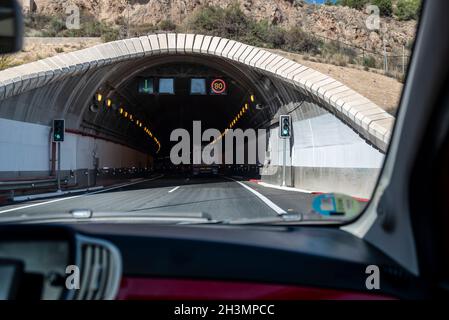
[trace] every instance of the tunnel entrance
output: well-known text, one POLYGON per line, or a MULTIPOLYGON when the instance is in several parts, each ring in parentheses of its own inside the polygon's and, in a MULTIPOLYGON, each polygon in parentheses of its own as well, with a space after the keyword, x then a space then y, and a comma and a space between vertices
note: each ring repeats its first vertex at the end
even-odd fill
MULTIPOLYGON (((2 128, 11 133, 26 127, 35 133, 37 147, 34 151, 38 160, 33 163, 10 161, 2 169, 9 176, 50 171, 52 143, 48 139, 52 119, 65 118, 68 132, 64 153, 63 171, 74 172, 75 178, 100 168, 148 167, 153 160, 167 157, 174 142, 170 141, 170 134, 174 129, 183 128, 191 132, 193 121, 201 120, 203 129, 214 128, 222 133, 229 128, 268 130, 265 167, 276 169, 281 162, 281 153, 277 130, 279 114, 291 115, 293 128, 287 154, 287 164, 290 168, 290 185, 306 189, 317 186, 316 180, 325 181, 316 188, 345 191, 350 194, 361 189, 359 184, 335 186, 334 181, 356 181, 359 176, 375 177, 374 171, 378 172, 390 137, 393 118, 366 98, 328 76, 266 50, 223 38, 190 34, 155 34, 103 44, 91 48, 50 58, 15 68, 13 77, 5 73, 0 89, 2 128), (219 79, 226 88, 225 93, 211 93, 211 84, 219 79)), ((31 147, 25 141, 20 141, 13 146, 27 153, 31 147)), ((274 174, 265 179, 278 183, 278 175, 274 174)), ((374 185, 372 178, 367 184, 374 185)))

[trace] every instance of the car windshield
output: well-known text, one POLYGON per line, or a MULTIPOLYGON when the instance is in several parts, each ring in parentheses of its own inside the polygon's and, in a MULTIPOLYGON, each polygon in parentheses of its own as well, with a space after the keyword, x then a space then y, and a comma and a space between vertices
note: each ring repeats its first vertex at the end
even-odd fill
POLYGON ((265 0, 177 1, 173 2, 132 0, 98 1, 21 0, 24 19, 24 46, 19 53, 0 55, 0 222, 35 221, 121 221, 179 223, 265 223, 342 223, 358 217, 370 201, 386 156, 413 47, 421 4, 421 0, 339 0, 335 1, 265 0))

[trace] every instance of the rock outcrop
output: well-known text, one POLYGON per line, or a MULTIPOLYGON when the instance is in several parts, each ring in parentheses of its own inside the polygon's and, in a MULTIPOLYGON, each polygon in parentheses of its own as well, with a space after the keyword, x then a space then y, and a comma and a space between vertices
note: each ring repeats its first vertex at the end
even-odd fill
POLYGON ((131 24, 151 24, 156 25, 163 20, 170 20, 179 25, 196 10, 202 6, 210 5, 224 7, 228 6, 233 3, 238 2, 243 12, 247 15, 257 20, 265 19, 271 23, 285 27, 298 26, 309 32, 322 36, 339 40, 360 47, 379 52, 383 50, 383 43, 385 39, 388 52, 400 50, 403 45, 408 45, 414 38, 416 25, 416 21, 400 22, 392 18, 381 18, 380 31, 371 31, 367 28, 365 23, 369 16, 367 13, 346 7, 334 6, 316 6, 308 4, 301 0, 21 0, 37 12, 50 15, 65 12, 65 7, 72 4, 76 5, 84 12, 88 12, 99 19, 115 23, 129 19, 131 24))

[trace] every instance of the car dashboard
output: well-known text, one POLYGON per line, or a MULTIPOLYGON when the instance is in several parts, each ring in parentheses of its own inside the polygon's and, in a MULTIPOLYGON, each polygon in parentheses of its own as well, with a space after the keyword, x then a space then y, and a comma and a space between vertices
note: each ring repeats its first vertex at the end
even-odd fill
POLYGON ((315 227, 192 225, 168 225, 112 223, 73 223, 61 225, 0 225, 0 299, 96 300, 119 299, 123 300, 136 299, 168 300, 179 299, 238 299, 242 300, 277 299, 384 299, 407 297, 407 288, 416 285, 412 276, 394 262, 368 243, 337 228, 315 227), (365 284, 367 265, 377 264, 383 269, 381 290, 368 291, 365 284))

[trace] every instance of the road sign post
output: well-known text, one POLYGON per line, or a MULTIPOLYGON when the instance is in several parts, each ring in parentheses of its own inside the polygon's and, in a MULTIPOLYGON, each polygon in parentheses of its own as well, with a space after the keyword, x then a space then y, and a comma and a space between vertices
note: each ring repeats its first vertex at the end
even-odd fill
POLYGON ((283 160, 282 177, 282 186, 286 186, 286 140, 288 139, 283 139, 283 160))
POLYGON ((291 116, 289 115, 281 115, 279 119, 279 135, 282 140, 283 138, 283 157, 282 178, 282 186, 286 186, 286 169, 287 143, 287 139, 290 139, 291 135, 291 116))
POLYGON ((58 192, 62 191, 61 190, 61 142, 63 142, 65 137, 65 120, 61 119, 57 119, 53 120, 53 142, 57 142, 57 151, 58 149, 57 155, 58 153, 57 160, 58 164, 57 171, 57 182, 58 192))
POLYGON ((60 173, 61 171, 61 143, 59 142, 57 142, 58 156, 58 161, 57 178, 57 182, 58 192, 61 191, 60 173))

